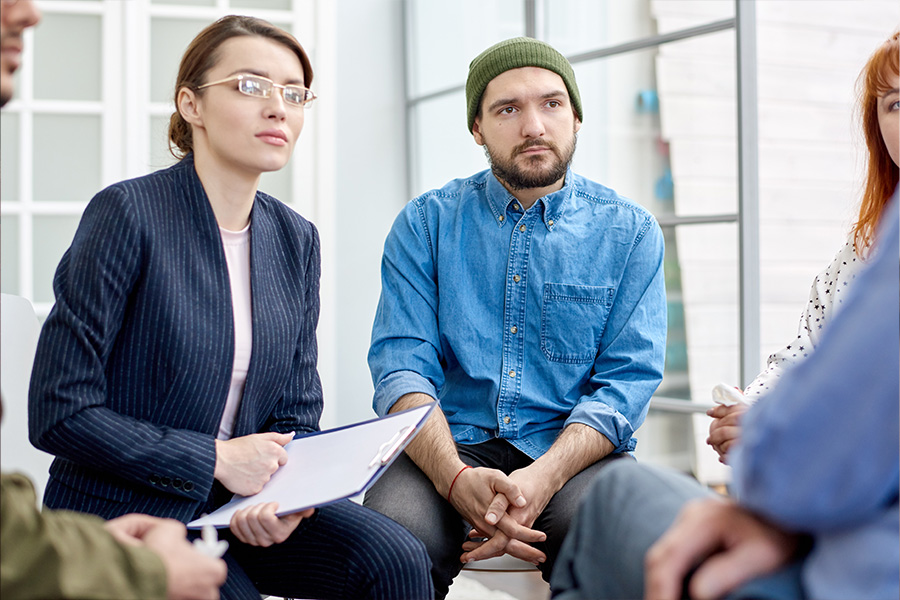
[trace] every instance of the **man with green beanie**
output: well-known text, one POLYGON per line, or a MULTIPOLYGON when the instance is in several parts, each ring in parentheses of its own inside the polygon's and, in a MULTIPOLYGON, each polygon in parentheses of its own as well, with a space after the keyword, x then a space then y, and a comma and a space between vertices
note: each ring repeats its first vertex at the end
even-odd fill
POLYGON ((666 332, 662 234, 652 214, 612 190, 573 173, 570 166, 584 111, 571 64, 550 45, 530 38, 514 38, 490 47, 471 62, 466 89, 468 126, 477 144, 484 147, 491 168, 417 197, 399 214, 386 241, 382 266, 382 293, 374 323, 369 363, 375 385, 374 407, 380 416, 439 399, 440 408, 395 463, 368 492, 364 503, 406 526, 424 542, 430 554, 437 598, 443 598, 463 563, 507 553, 537 564, 548 581, 556 556, 587 484, 606 463, 626 456, 635 446, 634 431, 642 424, 651 397, 662 378, 666 332))

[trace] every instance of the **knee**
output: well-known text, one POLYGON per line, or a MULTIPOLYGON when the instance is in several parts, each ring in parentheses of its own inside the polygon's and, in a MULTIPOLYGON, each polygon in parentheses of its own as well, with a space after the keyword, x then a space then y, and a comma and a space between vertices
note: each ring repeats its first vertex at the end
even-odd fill
POLYGON ((368 573, 368 578, 372 583, 370 597, 375 598, 405 598, 416 599, 433 597, 433 586, 431 574, 431 562, 424 544, 406 530, 398 526, 377 550, 368 552, 364 563, 371 569, 368 573))
POLYGON ((590 485, 583 500, 584 510, 593 511, 600 511, 607 510, 612 506, 616 506, 623 498, 627 499, 629 488, 634 479, 635 471, 640 469, 640 465, 630 460, 618 460, 608 465, 599 472, 590 485))
POLYGON ((423 577, 430 580, 431 561, 424 543, 406 530, 403 530, 402 535, 398 535, 391 544, 390 554, 394 554, 388 561, 390 569, 396 572, 399 577, 423 577))

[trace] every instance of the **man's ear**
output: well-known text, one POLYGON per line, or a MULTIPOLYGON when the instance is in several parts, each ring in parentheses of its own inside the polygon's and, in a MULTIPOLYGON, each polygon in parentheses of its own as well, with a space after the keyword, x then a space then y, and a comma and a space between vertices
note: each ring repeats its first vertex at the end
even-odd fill
POLYGON ((574 133, 578 133, 580 129, 582 124, 579 118, 576 115, 574 122, 574 133))
POLYGON ((480 116, 477 116, 473 122, 472 133, 475 140, 476 144, 483 146, 484 142, 483 136, 480 130, 480 116))
POLYGON ((178 92, 176 107, 184 120, 188 123, 195 126, 203 126, 202 115, 198 101, 199 99, 194 91, 186 87, 181 87, 178 92))

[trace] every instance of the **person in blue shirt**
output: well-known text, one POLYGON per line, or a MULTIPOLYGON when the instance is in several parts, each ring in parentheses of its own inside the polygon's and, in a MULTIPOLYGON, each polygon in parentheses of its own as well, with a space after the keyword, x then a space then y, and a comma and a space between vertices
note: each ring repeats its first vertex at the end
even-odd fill
POLYGON ((635 464, 613 464, 597 477, 567 539, 553 579, 556 600, 646 597, 658 600, 681 598, 685 592, 692 598, 747 598, 896 599, 900 594, 900 459, 898 434, 900 381, 900 220, 896 190, 882 217, 870 266, 862 273, 812 355, 783 376, 776 387, 745 414, 741 439, 729 454, 734 470, 734 500, 718 497, 681 473, 635 464))
POLYGON ((571 64, 550 45, 528 38, 514 38, 490 47, 471 62, 466 89, 469 131, 485 150, 492 168, 416 197, 398 216, 386 240, 382 266, 382 292, 374 324, 368 360, 375 386, 374 407, 379 416, 438 400, 440 407, 405 452, 368 493, 364 503, 406 526, 427 545, 437 597, 442 598, 464 563, 507 553, 539 565, 546 580, 587 483, 605 465, 635 448, 634 434, 645 418, 651 396, 662 379, 666 333, 666 307, 663 272, 664 241, 656 220, 647 210, 604 186, 571 172, 570 164, 584 113, 571 64))

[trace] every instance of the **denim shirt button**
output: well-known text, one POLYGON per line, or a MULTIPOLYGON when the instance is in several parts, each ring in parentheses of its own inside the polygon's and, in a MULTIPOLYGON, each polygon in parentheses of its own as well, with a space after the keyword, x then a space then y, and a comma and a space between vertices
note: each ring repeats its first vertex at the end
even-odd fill
POLYGON ((526 227, 523 223, 523 225, 520 225, 519 229, 521 232, 525 232, 526 231, 526 227))
POLYGON ((521 278, 519 275, 514 275, 513 277, 513 281, 517 283, 520 282, 521 278))
POLYGON ((501 223, 505 220, 505 216, 504 215, 500 215, 498 218, 498 219, 501 223))
POLYGON ((550 219, 549 221, 548 219, 548 226, 552 228, 554 225, 554 220, 550 219))
POLYGON ((512 334, 516 334, 518 330, 516 326, 512 326, 510 329, 510 331, 512 334))
POLYGON ((511 419, 510 418, 509 416, 505 416, 503 419, 503 420, 505 424, 509 424, 511 419))
POLYGON ((508 373, 509 377, 514 378, 516 375, 516 371, 514 370, 510 370, 508 373))

